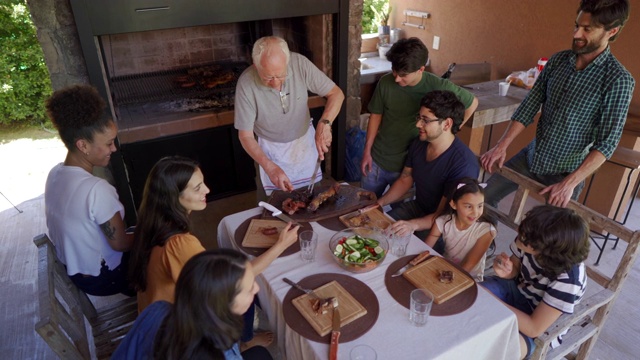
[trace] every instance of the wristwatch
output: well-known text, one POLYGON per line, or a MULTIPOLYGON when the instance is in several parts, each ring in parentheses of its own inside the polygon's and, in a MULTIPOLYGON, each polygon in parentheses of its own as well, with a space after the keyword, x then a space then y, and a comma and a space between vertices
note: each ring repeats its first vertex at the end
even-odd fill
POLYGON ((330 126, 332 125, 332 122, 330 120, 326 119, 322 119, 321 121, 320 119, 320 122, 330 126))

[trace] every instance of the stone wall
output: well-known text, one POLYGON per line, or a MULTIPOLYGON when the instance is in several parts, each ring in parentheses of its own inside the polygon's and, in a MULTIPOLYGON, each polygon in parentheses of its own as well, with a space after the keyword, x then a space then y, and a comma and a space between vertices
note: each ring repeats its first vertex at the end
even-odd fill
POLYGON ((347 88, 345 94, 346 98, 345 102, 346 110, 346 126, 348 127, 355 122, 359 122, 361 110, 360 63, 358 59, 361 55, 360 51, 362 41, 361 36, 362 30, 361 23, 363 8, 363 0, 350 0, 349 9, 349 46, 347 76, 347 88))

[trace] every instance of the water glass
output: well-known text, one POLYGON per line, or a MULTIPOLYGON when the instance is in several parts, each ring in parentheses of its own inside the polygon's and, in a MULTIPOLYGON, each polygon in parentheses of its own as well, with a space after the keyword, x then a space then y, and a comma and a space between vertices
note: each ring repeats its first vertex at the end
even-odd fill
POLYGON ((377 354, 375 350, 371 347, 367 345, 356 345, 350 352, 350 360, 377 360, 377 354))
POLYGON ((392 253, 399 257, 404 256, 406 253, 407 247, 410 241, 412 234, 410 231, 408 234, 402 236, 395 234, 390 234, 390 240, 392 243, 392 253))
POLYGON ((303 261, 308 263, 314 261, 315 257, 315 252, 317 245, 318 238, 318 234, 311 230, 307 230, 299 233, 300 250, 301 257, 303 261))
POLYGON ((434 295, 425 289, 416 289, 411 292, 410 299, 410 310, 409 319, 412 324, 419 327, 426 325, 429 317, 433 302, 434 295))

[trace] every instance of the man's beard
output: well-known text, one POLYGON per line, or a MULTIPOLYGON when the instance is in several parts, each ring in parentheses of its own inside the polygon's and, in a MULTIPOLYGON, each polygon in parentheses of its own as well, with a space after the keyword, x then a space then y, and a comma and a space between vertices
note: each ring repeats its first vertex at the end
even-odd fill
POLYGON ((576 40, 580 40, 578 39, 574 39, 572 43, 572 51, 577 55, 588 54, 593 52, 599 49, 601 45, 602 41, 602 38, 598 39, 594 39, 594 41, 590 41, 586 40, 585 39, 586 43, 584 46, 580 47, 576 45, 576 40))

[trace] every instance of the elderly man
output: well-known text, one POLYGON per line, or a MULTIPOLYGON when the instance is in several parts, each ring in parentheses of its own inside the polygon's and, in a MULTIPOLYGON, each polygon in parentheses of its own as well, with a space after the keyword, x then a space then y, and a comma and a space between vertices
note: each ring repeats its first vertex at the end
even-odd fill
MULTIPOLYGON (((331 143, 331 125, 339 112, 345 96, 339 87, 302 55, 290 52, 286 42, 281 38, 272 36, 259 39, 254 45, 252 53, 253 65, 244 71, 237 83, 235 99, 235 127, 239 132, 239 139, 244 149, 259 165, 259 179, 267 195, 277 189, 289 191, 309 184, 314 167, 318 158, 322 160, 331 143), (314 130, 310 117, 307 91, 326 97, 327 101, 320 121, 314 130)), ((322 179, 320 170, 316 179, 322 179)))
MULTIPOLYGON (((572 48, 555 54, 551 57, 528 95, 513 115, 508 128, 498 143, 481 158, 482 166, 491 173, 494 164, 502 168, 510 144, 533 120, 541 105, 542 109, 534 140, 506 163, 508 167, 547 186, 539 194, 548 194, 548 204, 565 207, 571 198, 576 201, 583 187, 585 179, 611 157, 619 142, 625 122, 635 83, 631 75, 617 60, 610 51, 609 45, 619 34, 629 15, 629 4, 627 0, 582 0, 579 7, 574 30, 572 48)), ((503 198, 517 189, 517 185, 503 177, 496 174, 489 179, 485 195, 487 204, 494 206, 503 198)))

